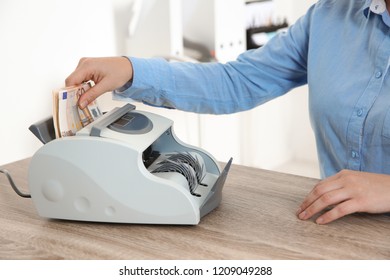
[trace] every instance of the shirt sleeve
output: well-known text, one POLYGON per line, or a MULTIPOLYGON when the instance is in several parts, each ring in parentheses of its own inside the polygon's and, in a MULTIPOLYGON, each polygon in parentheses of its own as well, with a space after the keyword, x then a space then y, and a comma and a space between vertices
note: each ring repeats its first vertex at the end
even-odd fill
POLYGON ((148 59, 129 57, 134 69, 134 75, 131 87, 123 91, 115 90, 114 99, 131 99, 152 105, 199 113, 220 114, 227 114, 247 110, 257 106, 281 95, 296 87, 307 83, 307 66, 310 20, 312 7, 305 16, 301 18, 285 32, 279 33, 264 46, 255 50, 249 50, 240 55, 236 60, 225 64, 217 63, 168 62, 164 59, 156 58, 148 59))

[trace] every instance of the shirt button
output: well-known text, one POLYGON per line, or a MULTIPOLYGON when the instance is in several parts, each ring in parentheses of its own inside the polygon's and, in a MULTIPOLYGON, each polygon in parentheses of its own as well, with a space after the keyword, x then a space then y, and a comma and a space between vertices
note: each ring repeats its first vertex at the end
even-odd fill
POLYGON ((376 72, 375 77, 376 78, 378 79, 379 78, 382 76, 382 72, 381 71, 377 71, 379 72, 376 72))
POLYGON ((359 153, 358 153, 354 151, 352 151, 351 156, 352 154, 352 158, 358 158, 359 157, 359 153))
POLYGON ((361 117, 363 114, 363 109, 359 109, 358 111, 357 109, 357 116, 361 117))

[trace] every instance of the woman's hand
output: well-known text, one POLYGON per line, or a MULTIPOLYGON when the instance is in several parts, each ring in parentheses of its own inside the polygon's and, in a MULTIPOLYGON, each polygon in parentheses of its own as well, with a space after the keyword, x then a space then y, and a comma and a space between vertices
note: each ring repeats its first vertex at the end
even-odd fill
POLYGON ((318 183, 308 195, 300 206, 297 212, 297 216, 302 220, 306 220, 319 213, 328 207, 333 205, 333 208, 327 211, 316 219, 316 223, 321 224, 325 224, 352 213, 357 212, 380 213, 390 212, 390 175, 377 174, 347 170, 343 170, 335 175, 328 178, 318 183))
POLYGON ((77 85, 90 80, 94 81, 95 85, 79 98, 79 106, 82 110, 91 102, 104 93, 110 91, 114 90, 123 86, 133 78, 133 69, 130 61, 125 57, 106 57, 104 58, 82 58, 74 72, 65 81, 66 86, 70 86, 77 85))

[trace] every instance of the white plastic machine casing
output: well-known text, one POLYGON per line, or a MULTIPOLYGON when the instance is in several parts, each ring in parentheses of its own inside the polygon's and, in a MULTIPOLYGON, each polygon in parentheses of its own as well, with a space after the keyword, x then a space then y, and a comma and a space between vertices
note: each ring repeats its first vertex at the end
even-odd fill
POLYGON ((29 186, 33 203, 42 217, 75 220, 105 222, 165 224, 199 224, 200 218, 218 206, 221 200, 223 186, 231 161, 222 173, 216 161, 206 152, 198 148, 182 143, 173 133, 171 120, 152 113, 136 111, 134 105, 128 104, 123 107, 114 109, 93 123, 82 129, 74 136, 52 140, 40 148, 32 158, 29 171, 29 186), (165 179, 150 172, 143 162, 143 153, 149 146, 160 153, 179 152, 195 152, 202 157, 207 174, 202 181, 208 187, 200 186, 195 190, 201 197, 193 196, 189 190, 177 181, 165 179), (129 134, 114 130, 108 127, 129 111, 147 118, 151 126, 148 130, 129 134))

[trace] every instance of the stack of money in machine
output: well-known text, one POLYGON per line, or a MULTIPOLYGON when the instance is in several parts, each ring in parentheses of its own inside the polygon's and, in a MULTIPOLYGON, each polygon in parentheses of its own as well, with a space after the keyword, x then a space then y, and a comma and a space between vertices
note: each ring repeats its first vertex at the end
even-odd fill
POLYGON ((81 110, 78 105, 78 101, 81 95, 93 86, 92 82, 86 82, 80 85, 62 88, 61 89, 53 90, 53 119, 56 137, 57 138, 70 136, 74 136, 76 132, 100 117, 103 114, 99 108, 96 100, 90 103, 85 109, 81 110))

